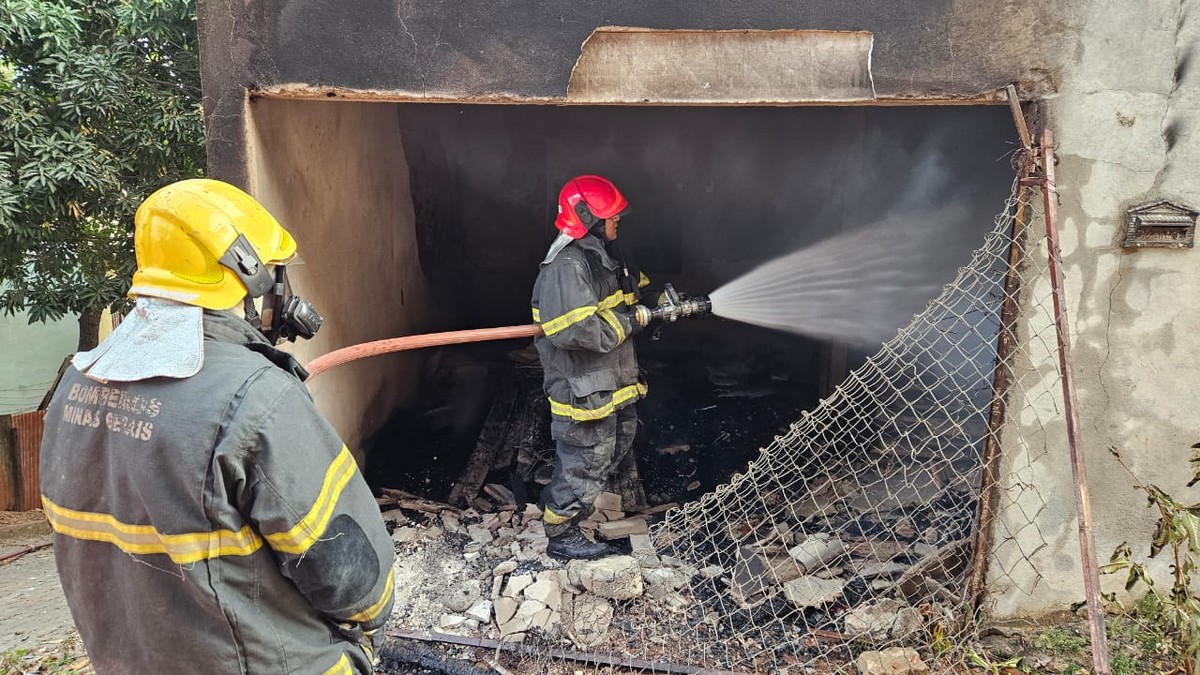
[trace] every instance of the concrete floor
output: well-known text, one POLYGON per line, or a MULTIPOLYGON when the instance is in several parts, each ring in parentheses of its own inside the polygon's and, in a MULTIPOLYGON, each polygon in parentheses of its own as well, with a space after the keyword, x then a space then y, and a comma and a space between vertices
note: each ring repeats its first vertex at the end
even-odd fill
MULTIPOLYGON (((0 653, 19 648, 31 649, 47 642, 65 639, 74 625, 56 572, 53 549, 45 548, 24 555, 10 562, 0 563, 0 607, 5 608, 0 614, 0 653)), ((0 531, 0 555, 28 546, 36 547, 50 543, 51 537, 47 534, 32 535, 28 534, 5 535, 0 531)))

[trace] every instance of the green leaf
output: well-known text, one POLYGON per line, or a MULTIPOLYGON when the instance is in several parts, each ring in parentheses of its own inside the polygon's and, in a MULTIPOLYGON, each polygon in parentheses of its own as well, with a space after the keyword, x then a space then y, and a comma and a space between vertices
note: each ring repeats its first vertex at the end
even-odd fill
POLYGON ((205 159, 194 2, 183 0, 124 0, 105 4, 85 0, 7 0, 0 4, 0 284, 0 308, 8 314, 27 309, 32 320, 48 320, 96 306, 121 306, 134 265, 132 250, 132 216, 139 202, 154 189, 173 181, 202 175, 205 159))

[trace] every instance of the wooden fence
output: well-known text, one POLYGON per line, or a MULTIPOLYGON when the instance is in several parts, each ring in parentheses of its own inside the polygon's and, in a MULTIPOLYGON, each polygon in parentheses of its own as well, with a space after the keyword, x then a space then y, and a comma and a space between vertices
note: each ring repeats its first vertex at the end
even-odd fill
POLYGON ((17 510, 26 511, 40 508, 39 467, 41 438, 44 425, 44 410, 26 413, 0 416, 0 510, 17 510))

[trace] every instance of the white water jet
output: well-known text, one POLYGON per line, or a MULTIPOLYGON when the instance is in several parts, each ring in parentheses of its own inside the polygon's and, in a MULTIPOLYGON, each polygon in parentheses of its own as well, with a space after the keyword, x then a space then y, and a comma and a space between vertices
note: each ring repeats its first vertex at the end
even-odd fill
POLYGON ((874 344, 891 336, 931 300, 963 261, 946 259, 946 250, 961 250, 947 244, 966 235, 964 226, 968 211, 962 198, 930 203, 935 186, 945 182, 945 175, 934 159, 919 166, 907 199, 878 221, 767 262, 717 289, 710 296, 713 314, 748 323, 853 344, 874 344))

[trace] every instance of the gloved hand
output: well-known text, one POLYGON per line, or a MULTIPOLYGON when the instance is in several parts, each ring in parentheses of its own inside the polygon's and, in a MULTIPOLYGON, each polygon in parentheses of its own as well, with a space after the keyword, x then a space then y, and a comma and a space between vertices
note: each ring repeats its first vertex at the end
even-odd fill
POLYGON ((381 652, 386 640, 386 634, 385 627, 381 627, 370 631, 364 631, 364 636, 369 639, 371 645, 370 652, 372 663, 378 665, 381 659, 381 652))
POLYGON ((651 309, 645 305, 637 304, 632 307, 630 324, 634 327, 634 332, 646 327, 651 322, 652 318, 651 309))
POLYGON ((341 634, 347 639, 361 646, 373 663, 378 663, 380 658, 380 651, 384 644, 386 636, 384 627, 368 631, 362 629, 361 624, 345 622, 336 624, 341 634))

